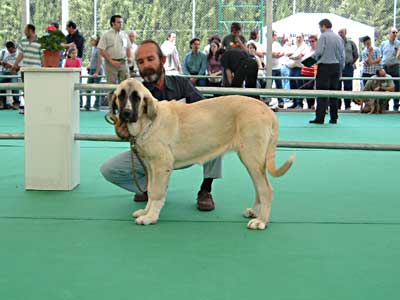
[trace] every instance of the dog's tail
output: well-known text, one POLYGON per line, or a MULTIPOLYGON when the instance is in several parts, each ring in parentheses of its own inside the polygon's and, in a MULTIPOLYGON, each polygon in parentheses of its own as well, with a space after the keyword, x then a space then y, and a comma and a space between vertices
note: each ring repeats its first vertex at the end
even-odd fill
POLYGON ((291 155, 287 161, 278 169, 277 168, 275 163, 276 151, 278 140, 278 125, 276 124, 276 128, 271 129, 271 141, 268 147, 267 151, 266 166, 269 173, 274 177, 279 177, 285 174, 289 169, 293 163, 296 157, 296 155, 295 154, 291 155))

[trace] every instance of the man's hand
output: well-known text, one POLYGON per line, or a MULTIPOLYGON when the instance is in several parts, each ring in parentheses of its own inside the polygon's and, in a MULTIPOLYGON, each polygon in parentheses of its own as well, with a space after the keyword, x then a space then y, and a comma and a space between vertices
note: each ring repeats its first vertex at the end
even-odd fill
POLYGON ((197 80, 196 78, 191 78, 190 80, 194 86, 196 84, 197 80))
POLYGON ((375 88, 374 91, 380 91, 380 87, 379 86, 375 88))
POLYGON ((116 68, 119 68, 121 66, 121 62, 113 60, 111 60, 111 64, 116 68))
POLYGON ((118 137, 119 137, 124 140, 128 140, 130 135, 126 122, 123 122, 118 118, 114 126, 115 127, 115 131, 118 137))

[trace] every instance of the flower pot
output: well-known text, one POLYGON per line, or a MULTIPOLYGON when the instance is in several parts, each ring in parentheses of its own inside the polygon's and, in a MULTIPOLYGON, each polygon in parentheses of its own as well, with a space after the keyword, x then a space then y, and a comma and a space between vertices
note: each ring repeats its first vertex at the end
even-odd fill
POLYGON ((60 52, 58 51, 52 51, 44 50, 43 55, 43 67, 57 67, 59 66, 60 56, 60 52))

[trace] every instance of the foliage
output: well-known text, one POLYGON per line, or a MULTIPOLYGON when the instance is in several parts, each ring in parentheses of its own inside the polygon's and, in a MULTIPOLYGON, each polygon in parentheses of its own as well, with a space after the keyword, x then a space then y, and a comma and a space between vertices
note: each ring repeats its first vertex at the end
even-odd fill
POLYGON ((52 30, 47 32, 41 37, 38 40, 41 45, 41 48, 50 51, 60 51, 65 49, 61 46, 61 44, 66 42, 66 38, 63 32, 59 30, 52 30))
MULTIPOLYGON (((102 33, 110 28, 109 21, 111 15, 116 14, 122 15, 125 21, 124 30, 136 29, 138 35, 138 42, 145 39, 152 38, 161 44, 166 38, 168 32, 174 30, 177 34, 177 45, 181 58, 189 49, 189 41, 192 36, 192 0, 98 0, 98 14, 96 22, 98 26, 98 32, 102 33)), ((273 0, 273 17, 275 21, 291 15, 293 11, 293 3, 296 3, 296 12, 330 12, 376 27, 377 44, 387 38, 387 34, 393 23, 393 0, 273 0)), ((0 42, 3 46, 8 40, 17 41, 22 38, 21 22, 21 1, 11 0, 0 0, 0 42)), ((218 32, 219 0, 196 0, 196 24, 195 35, 199 37, 204 45, 210 35, 218 32)), ((69 18, 77 23, 79 31, 83 34, 87 42, 84 61, 87 65, 90 54, 89 38, 94 32, 94 13, 93 0, 69 0, 69 18)), ((38 35, 42 35, 46 26, 55 21, 61 23, 61 0, 52 1, 40 0, 30 0, 31 21, 36 27, 38 35)), ((222 11, 225 20, 246 21, 244 28, 246 39, 256 20, 262 18, 261 10, 245 8, 244 5, 257 5, 262 0, 223 0, 224 4, 231 6, 222 11)), ((224 35, 228 33, 229 28, 225 26, 220 34, 224 35)), ((400 16, 400 4, 396 15, 400 16)))

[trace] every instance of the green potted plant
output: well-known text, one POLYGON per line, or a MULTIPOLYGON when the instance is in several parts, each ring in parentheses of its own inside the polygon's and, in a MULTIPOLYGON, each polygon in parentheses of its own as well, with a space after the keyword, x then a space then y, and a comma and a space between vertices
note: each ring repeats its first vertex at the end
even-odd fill
POLYGON ((66 42, 66 38, 63 32, 59 30, 52 25, 46 26, 46 32, 43 36, 39 38, 39 43, 41 44, 41 48, 44 49, 43 54, 43 67, 58 67, 60 59, 60 51, 64 50, 61 44, 66 42))

